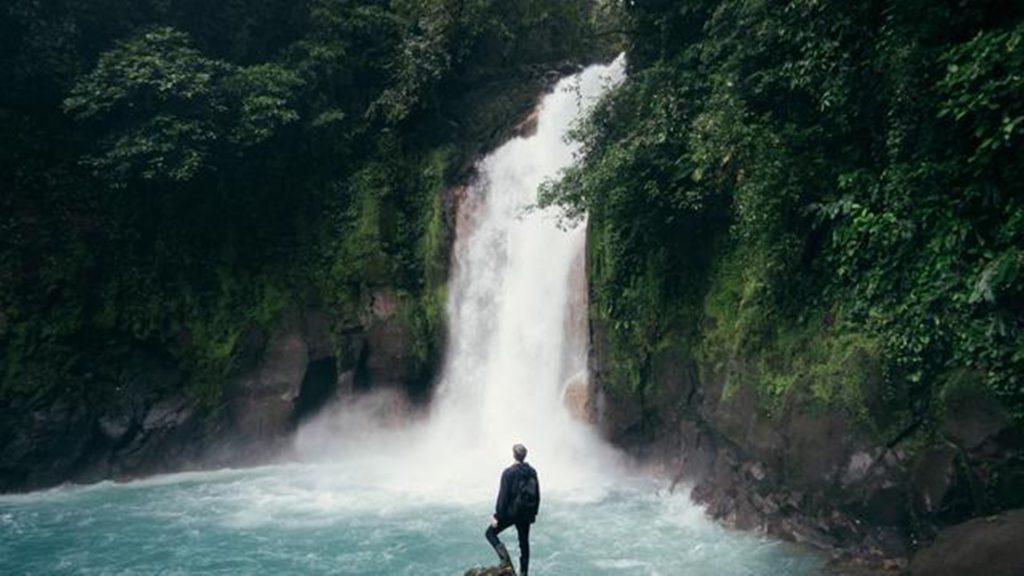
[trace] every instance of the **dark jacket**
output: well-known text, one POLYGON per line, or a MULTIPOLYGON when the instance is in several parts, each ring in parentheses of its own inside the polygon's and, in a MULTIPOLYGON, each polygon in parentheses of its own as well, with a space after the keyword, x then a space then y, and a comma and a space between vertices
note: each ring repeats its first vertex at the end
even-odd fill
MULTIPOLYGON (((532 524, 535 519, 535 515, 529 518, 512 518, 510 509, 512 504, 513 492, 520 479, 524 480, 530 477, 537 478, 537 473, 530 465, 524 462, 517 462, 504 470, 501 477, 500 487, 496 502, 495 517, 499 522, 511 524, 524 521, 532 524)), ((540 491, 538 478, 538 508, 540 491)))

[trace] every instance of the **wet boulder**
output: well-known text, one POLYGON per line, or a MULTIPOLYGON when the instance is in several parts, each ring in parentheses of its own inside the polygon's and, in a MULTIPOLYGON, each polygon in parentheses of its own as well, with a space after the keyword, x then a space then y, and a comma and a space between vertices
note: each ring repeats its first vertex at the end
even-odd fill
POLYGON ((416 402, 423 402, 429 399, 431 379, 435 369, 431 343, 418 333, 413 316, 408 313, 415 304, 396 290, 389 288, 380 288, 373 291, 361 318, 365 330, 355 368, 353 384, 357 392, 385 389, 401 391, 416 402))
POLYGON ((1013 576, 1024 574, 1024 547, 1020 546, 1024 539, 1024 508, 993 516, 975 519, 941 531, 933 543, 916 554, 910 565, 910 575, 915 576, 948 576, 972 574, 984 574, 988 576, 1013 576))
POLYGON ((513 576, 517 575, 513 568, 507 567, 494 566, 492 567, 485 567, 471 568, 464 573, 464 576, 513 576))
POLYGON ((255 369, 241 374, 228 385, 231 410, 238 433, 244 438, 255 441, 269 441, 284 435, 292 429, 292 418, 293 402, 299 395, 309 361, 309 349, 297 327, 292 326, 280 332, 271 335, 258 359, 255 369))

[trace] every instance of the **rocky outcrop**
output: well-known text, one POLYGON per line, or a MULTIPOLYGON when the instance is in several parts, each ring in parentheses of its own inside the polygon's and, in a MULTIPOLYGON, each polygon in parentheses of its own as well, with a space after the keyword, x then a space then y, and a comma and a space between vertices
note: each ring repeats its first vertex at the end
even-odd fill
POLYGON ((364 314, 363 322, 366 327, 363 347, 354 376, 355 390, 384 389, 401 390, 417 401, 425 401, 429 396, 435 359, 423 358, 417 353, 415 336, 409 323, 401 314, 401 302, 392 289, 381 288, 371 291, 370 301, 364 314))
POLYGON ((934 439, 921 447, 923 434, 910 446, 900 438, 882 441, 869 434, 862 423, 842 413, 826 411, 796 394, 777 404, 758 397, 753 386, 735 386, 727 391, 725 379, 690 359, 680 347, 661 350, 651 362, 652 384, 639 393, 618 391, 606 381, 604 340, 599 324, 592 324, 592 391, 602 433, 642 459, 660 463, 674 481, 692 485, 692 499, 705 506, 708 514, 738 528, 758 530, 783 539, 805 543, 831 554, 836 562, 878 573, 903 571, 915 547, 932 539, 940 529, 973 517, 1019 506, 1024 490, 1020 431, 993 401, 983 398, 959 398, 934 439))
POLYGON ((0 438, 0 492, 41 488, 67 481, 90 482, 110 478, 124 478, 189 469, 258 463, 281 453, 296 426, 336 398, 354 394, 360 385, 358 375, 385 386, 403 387, 414 381, 406 367, 412 363, 406 330, 393 312, 379 310, 381 302, 368 305, 363 325, 352 327, 331 326, 328 315, 316 310, 287 314, 272 331, 254 329, 241 337, 219 401, 212 406, 187 393, 186 374, 173 358, 157 350, 138 347, 123 364, 110 396, 87 404, 73 398, 40 396, 10 408, 25 415, 9 437, 0 438))
POLYGON ((293 411, 310 362, 317 359, 311 358, 306 336, 298 326, 287 326, 271 335, 265 343, 254 368, 232 378, 227 385, 228 394, 227 409, 239 436, 254 443, 264 444, 282 435, 293 424, 293 411))
POLYGON ((107 398, 92 405, 73 397, 54 397, 17 398, 7 415, 16 425, 0 442, 0 490, 6 491, 50 486, 71 479, 90 481, 113 476, 133 476, 138 471, 157 467, 156 462, 180 458, 184 449, 170 450, 169 446, 192 437, 202 429, 197 405, 175 390, 181 390, 182 374, 171 359, 151 350, 139 348, 127 355, 107 398))
POLYGON ((493 566, 495 567, 474 568, 467 570, 464 574, 464 576, 516 576, 514 569, 507 567, 493 566))

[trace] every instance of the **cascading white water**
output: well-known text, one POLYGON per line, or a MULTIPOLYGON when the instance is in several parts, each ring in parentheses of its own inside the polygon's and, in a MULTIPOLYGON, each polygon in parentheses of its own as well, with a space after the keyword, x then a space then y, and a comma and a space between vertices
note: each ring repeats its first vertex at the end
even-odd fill
POLYGON ((531 450, 531 458, 553 483, 567 483, 586 474, 605 452, 588 428, 571 417, 561 398, 567 381, 586 368, 587 328, 584 316, 570 317, 572 299, 585 294, 585 286, 571 286, 572 272, 583 256, 585 236, 582 222, 570 231, 559 228, 557 212, 528 209, 536 203, 539 186, 572 163, 578 146, 566 138, 571 125, 590 109, 598 97, 624 77, 622 56, 609 65, 591 67, 576 76, 563 80, 540 104, 534 134, 510 140, 480 163, 478 181, 468 190, 471 212, 455 246, 453 272, 449 285, 449 350, 429 431, 431 442, 455 444, 464 463, 507 462, 513 442, 524 442, 531 450))

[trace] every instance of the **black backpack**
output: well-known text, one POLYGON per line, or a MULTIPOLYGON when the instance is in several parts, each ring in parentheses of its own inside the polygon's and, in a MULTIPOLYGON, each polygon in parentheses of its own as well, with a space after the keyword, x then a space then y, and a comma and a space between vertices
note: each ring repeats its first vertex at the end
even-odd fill
POLYGON ((536 474, 531 470, 529 473, 518 478, 513 491, 509 509, 511 518, 517 521, 533 521, 537 515, 540 497, 538 480, 536 474))

